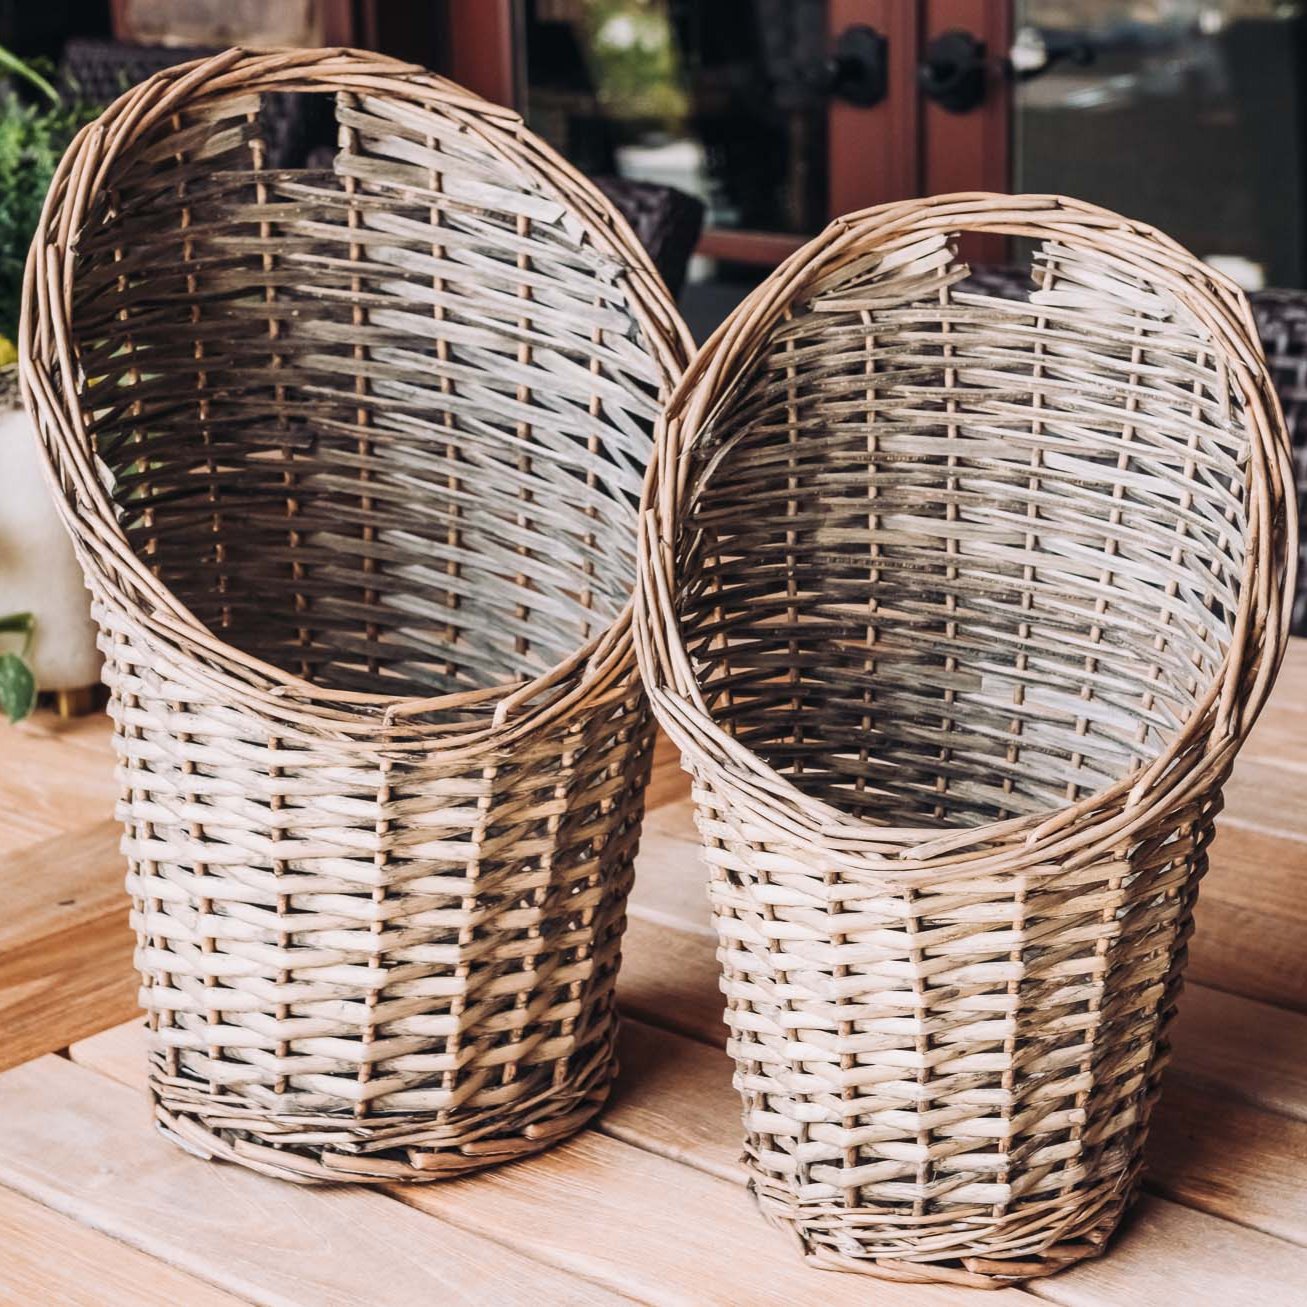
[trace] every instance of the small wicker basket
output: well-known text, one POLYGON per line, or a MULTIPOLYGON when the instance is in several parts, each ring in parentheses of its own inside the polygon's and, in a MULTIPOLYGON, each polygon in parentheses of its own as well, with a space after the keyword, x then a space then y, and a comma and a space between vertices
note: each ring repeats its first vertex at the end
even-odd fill
POLYGON ((793 1232, 813 1263, 900 1278, 984 1285, 1042 1275, 1100 1250, 1133 1193, 1224 777, 1270 686, 1284 645, 1295 527, 1287 439, 1240 292, 1155 231, 1090 206, 1058 198, 963 195, 886 206, 840 221, 782 266, 717 331, 670 402, 647 492, 634 635, 653 709, 694 775, 753 1190, 767 1218, 793 1232), (953 232, 987 231, 1038 241, 1028 303, 965 292, 953 232))
POLYGON ((598 1109, 612 1075, 613 987, 650 757, 652 723, 637 680, 629 627, 639 492, 660 404, 682 368, 689 341, 651 266, 609 204, 506 112, 418 69, 378 56, 329 49, 257 55, 236 51, 160 73, 126 95, 75 140, 56 175, 28 264, 21 374, 93 597, 110 683, 156 1119, 189 1149, 296 1180, 432 1179, 516 1157, 566 1136, 598 1109), (267 93, 330 93, 341 134, 333 168, 268 170, 259 109, 267 93))

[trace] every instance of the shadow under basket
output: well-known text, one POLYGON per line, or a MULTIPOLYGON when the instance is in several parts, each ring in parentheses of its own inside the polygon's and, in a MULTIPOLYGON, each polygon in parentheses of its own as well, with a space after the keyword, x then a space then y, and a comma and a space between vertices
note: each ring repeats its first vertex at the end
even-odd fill
POLYGON ((1284 645, 1294 518, 1287 440, 1242 295, 1158 233, 1084 204, 1047 197, 958 196, 890 205, 840 222, 771 275, 705 348, 670 404, 648 492, 634 636, 654 709, 695 779, 752 1189, 766 1218, 792 1232, 813 1264, 899 1278, 988 1286, 1045 1274, 1100 1251, 1135 1191, 1222 782, 1268 691, 1284 645), (967 292, 952 240, 957 231, 987 231, 1039 242, 1026 302, 967 292))
POLYGON ((23 387, 63 496, 61 507, 95 598, 122 782, 121 805, 157 1121, 183 1147, 294 1180, 433 1179, 521 1156, 576 1130, 603 1102, 613 1070, 613 989, 650 759, 652 722, 638 682, 629 630, 638 496, 660 404, 684 365, 685 334, 648 261, 604 199, 504 111, 422 71, 380 56, 326 50, 257 55, 234 51, 158 74, 116 102, 63 159, 29 263, 21 354, 23 387), (269 170, 260 105, 270 93, 331 93, 340 142, 331 167, 269 170))

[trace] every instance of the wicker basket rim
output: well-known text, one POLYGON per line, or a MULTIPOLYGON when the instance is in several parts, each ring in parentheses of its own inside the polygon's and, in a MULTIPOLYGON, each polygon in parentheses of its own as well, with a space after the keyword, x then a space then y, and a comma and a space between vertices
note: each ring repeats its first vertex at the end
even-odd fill
MULTIPOLYGON (((216 685, 238 692, 273 716, 293 715, 319 729, 348 731, 350 720, 365 712, 368 730, 404 733, 403 722, 430 747, 434 728, 459 749, 503 744, 566 713, 579 698, 592 696, 617 679, 631 658, 631 598, 608 626, 579 649, 535 677, 473 690, 430 696, 369 693, 324 688, 241 652, 210 631, 137 560, 98 480, 78 415, 69 412, 53 384, 49 360, 56 359, 71 375, 71 304, 78 233, 92 198, 102 187, 119 155, 152 126, 181 110, 265 91, 351 91, 413 102, 447 115, 519 171, 534 177, 579 218, 595 247, 624 265, 632 313, 669 389, 685 368, 694 344, 655 267, 625 219, 593 183, 526 127, 522 117, 416 65, 383 55, 344 48, 262 50, 232 49, 165 69, 129 89, 75 136, 54 174, 27 260, 18 344, 20 387, 53 467, 57 502, 76 538, 91 535, 97 551, 108 551, 142 598, 134 615, 177 657, 193 661, 179 646, 179 634, 212 652, 205 669, 216 685), (478 721, 457 727, 418 724, 422 716, 471 709, 478 721)), ((80 548, 84 563, 99 566, 99 559, 80 548)))
POLYGON ((1193 769, 1232 757, 1265 702, 1286 646, 1294 587, 1297 521, 1290 442, 1247 299, 1236 284, 1156 229, 1090 203, 1057 195, 968 192, 887 203, 838 218, 791 256, 745 298, 702 346, 666 404, 644 489, 633 637, 647 692, 663 727, 680 749, 733 795, 739 812, 803 841, 820 840, 836 863, 882 877, 889 863, 897 876, 928 881, 932 867, 971 857, 974 873, 1031 869, 1050 856, 1091 859, 1109 839, 1124 840, 1158 804, 1182 801, 1193 769), (720 728, 706 708, 682 638, 672 598, 676 522, 687 485, 689 453, 717 408, 747 373, 757 348, 792 305, 826 272, 890 243, 969 231, 1056 240, 1063 245, 1107 251, 1170 292, 1212 335, 1244 400, 1250 440, 1248 546, 1233 637, 1219 670, 1176 736, 1151 764, 1074 803, 1011 819, 966 827, 877 827, 807 794, 720 728))

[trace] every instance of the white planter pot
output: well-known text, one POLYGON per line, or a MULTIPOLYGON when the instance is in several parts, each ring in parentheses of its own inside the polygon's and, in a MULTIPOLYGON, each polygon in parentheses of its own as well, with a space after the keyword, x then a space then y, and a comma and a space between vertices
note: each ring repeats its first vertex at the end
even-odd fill
MULTIPOLYGON (((38 687, 44 690, 70 690, 92 685, 99 681, 101 659, 95 644, 96 629, 90 618, 90 599, 68 538, 56 514, 41 464, 35 431, 24 409, 11 407, 0 410, 0 617, 16 612, 33 612, 37 625, 30 657, 38 687)), ((12 647, 7 638, 3 648, 12 647)))

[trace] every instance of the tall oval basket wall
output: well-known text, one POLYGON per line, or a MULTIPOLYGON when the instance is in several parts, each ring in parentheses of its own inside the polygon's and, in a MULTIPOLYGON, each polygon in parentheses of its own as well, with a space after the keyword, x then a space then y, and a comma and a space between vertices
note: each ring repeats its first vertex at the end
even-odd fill
POLYGON ((656 274, 615 210, 515 117, 422 70, 376 55, 336 50, 258 54, 235 51, 158 74, 121 98, 76 139, 56 176, 28 264, 21 378, 93 596, 110 687, 155 1111, 162 1130, 188 1149, 296 1180, 434 1179, 533 1152, 577 1129, 602 1103, 613 1071, 613 989, 653 732, 628 632, 638 498, 656 416, 687 355, 688 339, 656 274), (333 166, 318 171, 269 169, 260 111, 270 92, 329 96, 340 134, 333 166))
POLYGON ((896 1278, 987 1285, 1041 1275, 1100 1252, 1135 1190, 1223 780, 1272 683, 1287 632, 1296 532, 1288 442, 1247 305, 1238 290, 1159 233, 1088 205, 1054 197, 963 195, 889 205, 839 221, 759 286, 705 346, 670 403, 646 494, 635 642, 655 711, 694 776, 753 1190, 765 1216, 791 1233, 813 1263, 896 1278), (1023 303, 966 290, 955 234, 987 231, 1034 242, 1031 291, 1023 303))

